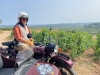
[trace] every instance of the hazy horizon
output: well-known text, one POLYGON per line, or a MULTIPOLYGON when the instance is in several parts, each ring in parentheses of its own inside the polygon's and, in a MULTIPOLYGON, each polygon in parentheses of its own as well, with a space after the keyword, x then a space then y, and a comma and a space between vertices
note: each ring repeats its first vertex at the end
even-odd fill
MULTIPOLYGON (((50 25, 57 24, 84 24, 88 23, 86 24, 93 23, 100 23, 98 22, 77 22, 75 23, 55 23, 43 24, 27 24, 30 25, 49 25, 52 24, 50 25)), ((17 23, 13 24, 4 24, 7 25, 15 25, 17 23)), ((1 23, 0 25, 5 25, 1 23)))

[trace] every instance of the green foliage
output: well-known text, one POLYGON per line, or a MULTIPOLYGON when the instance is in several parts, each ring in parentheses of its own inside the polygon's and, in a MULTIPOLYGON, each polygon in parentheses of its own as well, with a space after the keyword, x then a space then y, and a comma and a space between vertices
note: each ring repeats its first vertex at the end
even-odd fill
POLYGON ((9 37, 10 40, 13 40, 14 38, 14 36, 13 31, 12 31, 9 37))
POLYGON ((47 29, 43 28, 40 32, 36 32, 36 30, 33 30, 32 33, 34 37, 35 41, 42 42, 43 44, 47 44, 45 43, 49 42, 48 38, 50 34, 52 40, 50 40, 54 43, 56 43, 60 46, 59 47, 63 49, 63 51, 67 51, 71 50, 70 53, 70 54, 73 59, 83 53, 85 49, 86 50, 88 48, 94 47, 95 43, 92 38, 92 35, 86 32, 76 31, 78 32, 72 31, 67 32, 65 31, 61 31, 55 30, 57 31, 51 31, 51 34, 49 30, 50 29, 47 29))
MULTIPOLYGON (((74 31, 76 30, 72 31, 57 30, 53 30, 50 32, 49 28, 44 28, 40 29, 30 29, 32 30, 32 34, 34 38, 35 42, 40 42, 44 44, 48 43, 50 41, 48 40, 50 35, 51 39, 51 42, 54 43, 58 44, 60 48, 62 48, 63 51, 71 53, 70 54, 70 55, 73 59, 78 56, 82 54, 86 49, 91 48, 95 49, 95 47, 96 45, 95 56, 94 58, 97 59, 100 57, 100 35, 98 35, 98 43, 96 40, 93 39, 92 34, 91 34, 87 32, 79 31, 74 31), (97 42, 97 46, 96 43, 96 41, 97 42)), ((13 39, 13 33, 12 31, 10 38, 13 39)))
POLYGON ((100 63, 100 34, 98 34, 97 37, 97 43, 95 52, 94 56, 94 60, 97 61, 99 61, 100 63))

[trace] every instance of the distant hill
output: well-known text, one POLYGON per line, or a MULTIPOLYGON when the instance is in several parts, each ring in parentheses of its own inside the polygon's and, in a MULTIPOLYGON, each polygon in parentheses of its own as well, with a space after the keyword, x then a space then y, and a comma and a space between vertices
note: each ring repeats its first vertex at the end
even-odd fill
MULTIPOLYGON (((33 28, 44 28, 42 27, 46 28, 50 28, 51 27, 55 29, 59 29, 69 31, 74 31, 72 30, 77 31, 85 31, 91 33, 95 33, 93 34, 97 33, 100 33, 100 22, 95 22, 97 23, 67 23, 53 24, 42 24, 38 25, 40 24, 36 25, 28 25, 28 27, 33 28)), ((10 29, 14 27, 14 25, 0 25, 0 28, 2 29, 9 28, 7 29, 11 28, 10 29)))
POLYGON ((62 23, 58 24, 50 24, 38 25, 28 25, 31 27, 73 27, 80 26, 84 26, 89 24, 91 23, 62 23))
MULTIPOLYGON (((74 27, 87 26, 92 23, 62 23, 58 24, 47 24, 35 25, 27 25, 32 28, 32 27, 35 28, 47 27, 47 28, 52 27, 56 28, 54 27, 58 28, 57 27, 59 28, 66 27, 64 28, 69 27, 74 27)), ((0 28, 10 28, 8 27, 12 28, 15 26, 13 25, 0 25, 0 28)))
POLYGON ((92 23, 85 26, 83 27, 86 28, 100 28, 100 22, 96 23, 92 23))

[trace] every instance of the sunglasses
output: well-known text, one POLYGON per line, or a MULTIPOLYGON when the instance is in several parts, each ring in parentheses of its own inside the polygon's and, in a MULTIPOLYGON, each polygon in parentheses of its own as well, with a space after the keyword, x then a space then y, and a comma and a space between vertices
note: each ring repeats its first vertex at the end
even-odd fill
POLYGON ((23 17, 22 21, 28 21, 28 19, 24 18, 23 17))

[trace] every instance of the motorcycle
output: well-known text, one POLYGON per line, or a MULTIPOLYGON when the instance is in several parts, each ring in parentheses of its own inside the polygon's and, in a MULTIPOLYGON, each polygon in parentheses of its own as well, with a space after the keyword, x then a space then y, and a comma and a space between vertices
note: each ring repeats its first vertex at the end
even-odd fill
MULTIPOLYGON (((6 46, 8 46, 8 48, 4 49, 3 48, 1 49, 7 51, 6 53, 10 54, 10 58, 9 59, 4 57, 1 53, 1 56, 4 63, 4 66, 7 61, 8 62, 13 64, 9 65, 6 64, 7 65, 3 67, 6 68, 13 68, 14 70, 14 71, 13 75, 35 75, 33 74, 38 75, 77 75, 77 74, 73 68, 73 63, 70 58, 66 55, 60 52, 61 50, 58 46, 57 44, 51 43, 50 39, 50 35, 49 38, 49 43, 45 45, 43 45, 39 43, 35 43, 34 54, 35 55, 30 54, 33 52, 22 51, 20 52, 16 52, 18 51, 14 49, 14 42, 3 42, 2 44, 6 46), (15 58, 16 56, 16 60, 15 58)), ((2 74, 0 74, 0 75, 4 75, 2 74)), ((51 27, 50 30, 51 32, 51 27)))

